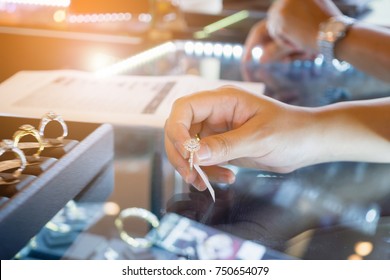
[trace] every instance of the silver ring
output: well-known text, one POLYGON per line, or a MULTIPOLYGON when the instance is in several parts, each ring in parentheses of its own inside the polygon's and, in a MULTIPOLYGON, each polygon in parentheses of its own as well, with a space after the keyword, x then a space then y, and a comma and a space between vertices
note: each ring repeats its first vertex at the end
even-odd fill
POLYGON ((27 161, 25 156, 22 150, 15 146, 15 144, 12 140, 8 139, 3 139, 1 143, 0 141, 0 156, 4 154, 5 152, 10 151, 11 151, 18 156, 21 162, 20 166, 17 170, 13 172, 13 177, 18 178, 21 174, 22 172, 25 168, 27 164, 27 161))
POLYGON ((115 220, 115 225, 119 232, 121 239, 130 245, 137 248, 147 248, 152 246, 153 242, 145 238, 136 238, 131 236, 124 230, 123 225, 124 220, 130 217, 135 217, 140 218, 148 222, 153 228, 157 228, 159 226, 159 222, 158 218, 154 214, 147 210, 142 208, 129 208, 122 210, 118 216, 115 220))
POLYGON ((194 153, 198 151, 199 151, 200 147, 199 137, 197 134, 196 138, 192 138, 185 141, 183 145, 186 150, 190 153, 189 162, 190 170, 192 170, 193 169, 194 153))
POLYGON ((48 123, 52 121, 54 121, 58 122, 61 126, 63 130, 63 132, 62 136, 57 137, 57 140, 62 141, 68 134, 68 128, 66 124, 61 115, 59 115, 51 111, 50 111, 43 116, 40 122, 38 130, 39 130, 39 133, 42 138, 45 138, 44 135, 45 128, 48 123))

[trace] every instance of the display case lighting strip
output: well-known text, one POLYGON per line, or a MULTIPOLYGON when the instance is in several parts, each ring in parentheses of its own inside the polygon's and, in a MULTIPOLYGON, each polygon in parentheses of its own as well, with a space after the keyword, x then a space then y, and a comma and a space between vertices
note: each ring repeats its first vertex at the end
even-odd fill
MULTIPOLYGON (((182 46, 183 50, 187 55, 206 56, 210 56, 228 58, 241 59, 244 51, 244 47, 239 44, 229 44, 217 43, 193 41, 186 41, 182 46)), ((260 47, 254 47, 251 52, 253 61, 259 61, 263 53, 263 49, 260 47)))
MULTIPOLYGON (((184 52, 188 55, 205 56, 209 56, 229 58, 239 59, 242 57, 244 50, 243 46, 238 44, 227 44, 207 42, 186 41, 183 46, 184 52)), ((256 46, 252 51, 252 56, 254 60, 259 60, 262 54, 262 49, 256 46)))
POLYGON ((124 72, 146 63, 176 50, 176 45, 172 42, 168 42, 163 44, 145 51, 109 66, 105 68, 99 70, 95 72, 97 77, 106 77, 115 75, 120 74, 124 72))
POLYGON ((71 0, 0 0, 0 4, 14 4, 33 5, 43 6, 62 7, 69 7, 71 3, 71 0))
POLYGON ((132 17, 131 13, 102 13, 98 14, 72 14, 68 16, 68 21, 71 23, 87 23, 106 22, 112 22, 129 21, 133 18, 132 17))
POLYGON ((101 13, 95 14, 97 13, 93 14, 72 14, 68 16, 68 22, 73 24, 76 23, 96 23, 119 22, 125 22, 133 20, 131 19, 135 19, 141 22, 147 23, 151 22, 151 15, 146 13, 137 14, 125 13, 101 13))

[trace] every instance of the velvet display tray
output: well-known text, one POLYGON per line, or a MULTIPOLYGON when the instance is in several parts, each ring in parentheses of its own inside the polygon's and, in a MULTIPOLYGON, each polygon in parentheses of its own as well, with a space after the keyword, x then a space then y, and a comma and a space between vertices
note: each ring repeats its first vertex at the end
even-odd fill
MULTIPOLYGON (((69 200, 76 199, 89 199, 96 200, 101 199, 112 191, 114 184, 114 177, 113 172, 108 172, 111 168, 114 155, 114 137, 112 125, 103 124, 76 122, 66 122, 69 132, 62 152, 51 154, 43 151, 41 158, 45 159, 45 164, 41 164, 41 170, 31 172, 35 175, 27 174, 22 174, 20 183, 16 184, 13 191, 8 194, 4 191, 6 186, 2 185, 0 190, 3 194, 0 198, 0 259, 11 259, 58 211, 62 209, 69 200)), ((13 134, 21 125, 28 124, 38 128, 40 120, 27 118, 7 117, 0 116, 0 139, 12 139, 13 134)), ((45 129, 45 135, 58 135, 59 125, 52 121, 45 129)), ((21 143, 26 140, 22 138, 21 143)), ((2 155, 0 160, 4 160, 2 155)))

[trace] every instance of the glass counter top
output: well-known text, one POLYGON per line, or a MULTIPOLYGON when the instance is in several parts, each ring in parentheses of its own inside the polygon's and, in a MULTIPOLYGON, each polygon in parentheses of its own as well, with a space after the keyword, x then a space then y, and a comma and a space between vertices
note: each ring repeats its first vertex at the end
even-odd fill
MULTIPOLYGON (((288 174, 282 174, 232 167, 237 172, 237 181, 231 185, 213 184, 216 194, 216 203, 212 202, 208 192, 200 192, 185 184, 172 167, 165 156, 162 129, 143 127, 115 126, 115 159, 109 172, 115 181, 115 188, 108 197, 96 197, 92 195, 81 195, 73 200, 46 225, 15 258, 20 259, 172 259, 184 257, 156 246, 147 249, 133 248, 122 240, 115 225, 115 219, 121 210, 131 207, 146 208, 161 219, 169 213, 175 213, 206 226, 235 237, 254 242, 281 254, 279 258, 320 259, 389 259, 390 245, 390 165, 355 162, 340 162, 321 164, 300 169, 288 174)), ((193 74, 212 79, 241 80, 266 83, 266 94, 287 103, 303 106, 319 106, 341 101, 365 99, 390 96, 390 85, 362 73, 345 63, 336 63, 331 67, 324 65, 321 60, 262 65, 256 62, 256 51, 253 61, 245 65, 241 64, 240 59, 243 50, 241 45, 211 42, 173 41, 174 49, 136 65, 129 65, 121 75, 170 75, 193 74)), ((149 232, 150 228, 145 222, 138 219, 130 219, 124 228, 130 234, 141 237, 149 232)))

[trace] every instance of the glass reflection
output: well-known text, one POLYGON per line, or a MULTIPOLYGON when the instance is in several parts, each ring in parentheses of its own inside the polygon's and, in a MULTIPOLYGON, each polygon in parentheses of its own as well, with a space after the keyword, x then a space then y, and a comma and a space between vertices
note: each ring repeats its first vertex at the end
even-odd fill
POLYGON ((287 253, 295 257, 307 259, 338 259, 346 259, 353 253, 363 258, 376 258, 383 253, 383 248, 390 248, 386 241, 389 235, 382 230, 390 227, 385 218, 388 214, 388 207, 383 198, 390 197, 390 187, 386 179, 390 166, 383 164, 334 163, 308 167, 286 175, 244 169, 238 170, 236 183, 230 186, 214 185, 217 200, 214 205, 207 192, 200 192, 191 187, 185 192, 179 193, 171 197, 167 204, 167 212, 173 212, 248 240, 253 240, 272 249, 287 253), (329 244, 333 244, 328 248, 323 248, 329 244))

